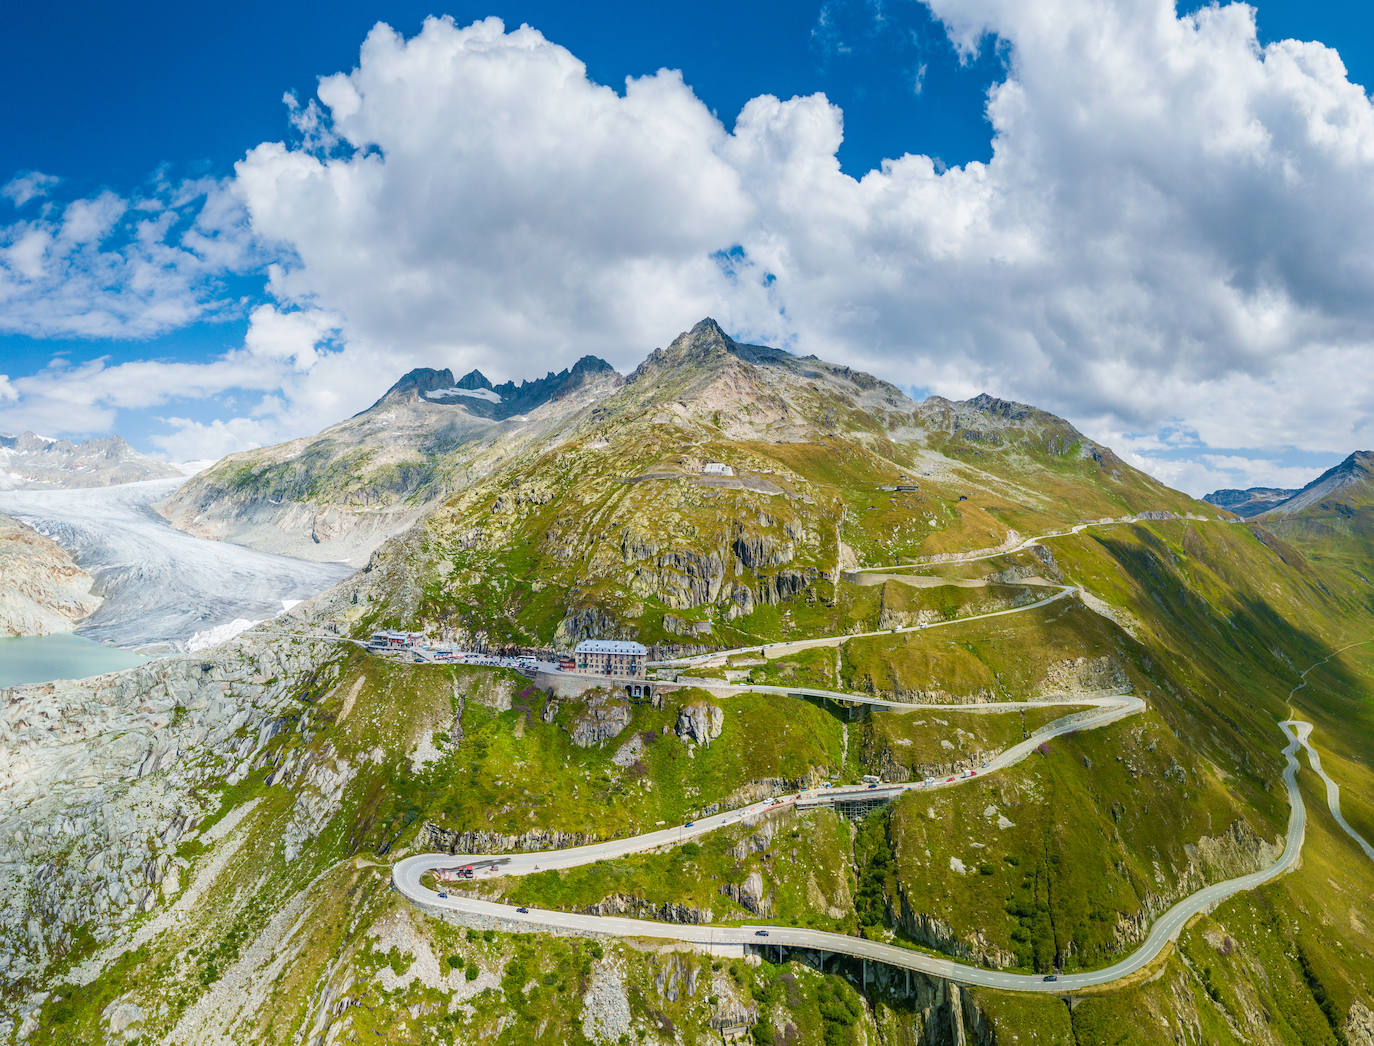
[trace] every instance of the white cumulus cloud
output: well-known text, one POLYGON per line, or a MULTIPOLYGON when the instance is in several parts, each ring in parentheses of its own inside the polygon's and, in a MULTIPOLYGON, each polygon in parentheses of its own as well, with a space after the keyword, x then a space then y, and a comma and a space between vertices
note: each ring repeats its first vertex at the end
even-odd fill
POLYGON ((14 176, 0 190, 0 194, 10 199, 15 207, 22 207, 32 200, 46 196, 60 181, 57 177, 34 171, 30 171, 14 176))
MULTIPOLYGON (((40 337, 138 338, 159 334, 223 312, 234 304, 223 296, 219 282, 229 273, 244 272, 259 264, 241 204, 228 185, 211 179, 197 179, 174 185, 157 185, 149 192, 126 198, 108 190, 58 206, 51 199, 38 212, 0 227, 0 332, 40 337)), ((19 204, 47 191, 46 181, 35 188, 32 174, 10 182, 3 191, 19 204)))
POLYGON ((1374 444, 1374 383, 1365 380, 1374 349, 1374 110, 1330 47, 1289 40, 1260 46, 1253 8, 1235 2, 1180 17, 1169 0, 926 0, 966 54, 998 41, 1007 73, 988 93, 993 159, 947 168, 914 149, 855 179, 838 166, 844 115, 823 96, 752 99, 728 122, 709 110, 675 71, 598 85, 576 57, 532 28, 432 19, 410 40, 379 24, 366 38, 355 70, 322 78, 315 99, 286 98, 296 141, 258 144, 237 166, 231 193, 207 194, 192 228, 103 196, 15 223, 0 235, 0 328, 162 330, 215 307, 203 274, 262 252, 276 304, 257 308, 245 347, 205 366, 225 370, 246 357, 270 377, 243 385, 270 395, 243 419, 176 423, 204 449, 315 429, 363 406, 409 366, 481 366, 495 377, 536 375, 591 351, 625 368, 707 313, 742 335, 862 366, 894 381, 961 397, 983 389, 1053 409, 1195 493, 1216 479, 1291 480, 1292 451, 1328 455, 1374 444), (132 270, 146 264, 153 291, 140 300, 132 270))
POLYGON ((989 92, 994 158, 944 170, 919 152, 899 157, 856 180, 838 168, 843 114, 823 97, 752 99, 729 128, 707 110, 675 72, 629 80, 620 91, 590 81, 576 57, 531 29, 432 20, 410 41, 381 25, 366 38, 357 70, 321 80, 312 130, 338 136, 335 150, 262 144, 238 166, 238 185, 258 235, 288 247, 292 262, 274 270, 272 288, 283 301, 308 301, 339 315, 347 342, 406 364, 449 361, 529 374, 595 351, 624 366, 707 312, 742 332, 867 367, 893 380, 962 395, 981 388, 1058 409, 1097 432, 1144 431, 1186 420, 1207 447, 1293 447, 1326 452, 1374 441, 1374 392, 1344 380, 1370 358, 1374 301, 1374 111, 1333 50, 1311 43, 1257 44, 1253 9, 1237 3, 1179 19, 1168 0, 1022 3, 1011 0, 930 0, 956 42, 970 50, 991 34, 1007 45, 1008 77, 989 92))
POLYGON ((153 444, 175 460, 210 458, 317 430, 339 420, 345 407, 339 391, 370 382, 371 375, 348 375, 353 366, 330 342, 338 321, 318 310, 286 310, 264 305, 253 310, 244 344, 203 362, 136 360, 115 363, 104 357, 74 365, 59 357, 40 372, 12 379, 0 375, 0 432, 31 430, 41 433, 92 434, 112 429, 120 411, 156 409, 170 403, 200 400, 229 394, 253 401, 252 416, 199 421, 175 415, 163 418, 168 433, 154 438, 153 444), (319 387, 312 387, 317 369, 329 375, 319 387))

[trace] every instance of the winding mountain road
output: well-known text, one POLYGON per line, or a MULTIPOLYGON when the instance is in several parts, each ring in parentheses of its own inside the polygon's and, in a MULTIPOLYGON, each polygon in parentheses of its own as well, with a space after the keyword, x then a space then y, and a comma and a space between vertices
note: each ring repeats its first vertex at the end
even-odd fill
MULTIPOLYGON (((1053 977, 987 969, 893 944, 843 934, 798 927, 763 925, 681 924, 525 908, 446 892, 443 896, 422 884, 425 873, 464 865, 489 863, 479 874, 506 876, 573 867, 676 845, 742 821, 752 821, 790 807, 856 797, 887 798, 908 791, 956 786, 972 779, 964 776, 928 785, 919 781, 868 788, 851 787, 810 789, 634 837, 554 851, 489 855, 417 854, 394 864, 391 884, 401 894, 422 909, 501 920, 502 924, 537 932, 587 933, 615 937, 667 940, 708 947, 777 945, 843 954, 970 985, 1013 991, 1060 994, 1109 984, 1135 974, 1156 959, 1190 920, 1236 894, 1256 888, 1295 867, 1305 838, 1306 810, 1297 782, 1299 746, 1306 749, 1314 771, 1326 782, 1329 807, 1340 824, 1373 860, 1374 850, 1340 815, 1338 788, 1321 769, 1319 756, 1310 744, 1311 723, 1291 718, 1278 724, 1285 737, 1283 780, 1291 807, 1283 852, 1272 865, 1249 874, 1214 883, 1178 901, 1153 923, 1145 940, 1128 955, 1108 967, 1053 977)), ((978 705, 912 704, 821 689, 700 682, 712 691, 770 693, 788 697, 816 697, 906 711, 937 709, 945 713, 1007 711, 1060 703, 1092 706, 1053 721, 991 759, 979 771, 980 776, 1006 768, 1024 759, 1048 738, 1079 730, 1099 728, 1146 709, 1145 701, 1125 693, 1064 695, 1065 701, 998 702, 978 705)), ((1076 587, 1064 586, 1053 596, 1024 606, 982 615, 899 630, 910 631, 1027 611, 1070 596, 1076 587)), ((1047 538, 1077 533, 1089 526, 1133 521, 1137 518, 1080 524, 1062 533, 1028 539, 1015 548, 970 555, 966 561, 1017 552, 1047 538)), ((872 632, 768 646, 775 653, 890 633, 872 632)), ((749 647, 659 664, 684 666, 761 648, 749 647)), ((1305 685, 1307 672, 1293 692, 1305 685)))
MULTIPOLYGON (((1283 752, 1286 762, 1282 777, 1290 800, 1290 815, 1283 853, 1274 864, 1250 874, 1215 883, 1177 902, 1156 920, 1144 942, 1126 957, 1103 969, 1061 975, 1050 981, 1039 975, 985 969, 901 946, 838 933, 795 927, 760 925, 679 924, 518 907, 450 892, 442 896, 422 884, 423 875, 433 870, 498 859, 506 862, 490 872, 505 876, 572 867, 678 844, 733 823, 753 820, 796 804, 798 795, 785 796, 782 801, 764 801, 685 825, 635 837, 557 851, 495 855, 419 854, 394 864, 391 883, 398 892, 422 908, 498 919, 530 930, 669 940, 704 946, 776 945, 818 950, 867 959, 969 985, 1017 991, 1061 994, 1118 981, 1146 967, 1173 941, 1192 917, 1241 892, 1256 888, 1295 866, 1305 836, 1306 810, 1296 782, 1298 764, 1295 753, 1312 728, 1308 722, 1290 720, 1280 724, 1289 741, 1283 752)), ((1023 759, 1043 738, 1024 741, 1016 759, 1009 748, 987 772, 1023 759)), ((1133 698, 1137 706, 1120 712, 1114 719, 1140 710, 1145 704, 1133 698)), ((920 784, 907 784, 902 790, 920 789, 920 784)))
MULTIPOLYGON (((650 668, 684 668, 718 663, 732 656, 754 653, 783 656, 810 648, 840 645, 851 640, 923 631, 1018 613, 1043 607, 1074 595, 1078 587, 1071 585, 1053 585, 1058 590, 1052 595, 1033 602, 999 611, 895 628, 842 634, 792 641, 733 648, 680 658, 648 662, 650 668)), ((874 567, 859 567, 849 573, 857 575, 880 575, 899 570, 974 562, 1012 554, 1034 547, 1047 540, 1075 535, 1089 528, 1181 518, 1202 521, 1205 516, 1163 517, 1148 514, 1078 523, 1067 529, 1024 539, 1019 544, 964 553, 947 553, 925 559, 874 567)), ((1038 579, 1025 579, 1026 586, 1042 586, 1053 583, 1038 579)))
POLYGON ((1075 585, 1056 585, 1056 593, 1033 602, 1001 610, 938 621, 878 630, 839 634, 806 639, 734 648, 680 658, 648 662, 648 668, 681 668, 700 667, 719 663, 733 656, 747 654, 766 654, 772 657, 782 657, 807 649, 837 646, 851 640, 918 632, 1020 613, 1040 608, 1070 597, 1078 591, 1075 585))
MULTIPOLYGON (((1292 721, 1298 732, 1297 738, 1307 752, 1311 768, 1323 781, 1326 789, 1328 808, 1334 819, 1342 829, 1363 851, 1367 857, 1374 861, 1374 848, 1345 818, 1341 810, 1339 787, 1326 773, 1321 764, 1320 756, 1310 742, 1311 724, 1298 721, 1292 721)), ((1307 687, 1309 674, 1345 650, 1374 643, 1374 639, 1366 639, 1347 644, 1333 651, 1326 657, 1302 671, 1299 682, 1289 693, 1290 702, 1298 691, 1307 687)))

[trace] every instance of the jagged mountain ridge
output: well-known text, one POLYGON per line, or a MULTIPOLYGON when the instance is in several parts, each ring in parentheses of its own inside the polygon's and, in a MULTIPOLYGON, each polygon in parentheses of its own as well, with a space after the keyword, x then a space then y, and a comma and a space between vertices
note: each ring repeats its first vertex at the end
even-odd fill
POLYGON ((478 370, 456 379, 449 369, 419 368, 404 375, 371 408, 312 437, 233 455, 198 475, 159 508, 172 523, 192 533, 315 560, 340 560, 360 566, 383 540, 406 529, 444 498, 536 448, 585 437, 608 424, 640 413, 713 428, 727 439, 805 442, 842 430, 861 440, 917 442, 938 456, 944 446, 966 456, 1003 450, 1090 458, 1111 473, 1124 475, 1119 459, 1059 418, 1033 408, 985 396, 956 404, 936 396, 918 405, 893 385, 849 367, 732 339, 709 317, 647 357, 626 380, 597 357, 586 356, 570 368, 538 379, 494 385, 478 370))
POLYGON ((529 412, 548 402, 558 399, 595 377, 616 375, 614 368, 598 357, 588 355, 581 358, 571 367, 558 372, 549 371, 544 378, 508 381, 496 386, 479 370, 474 369, 455 381, 451 369, 417 368, 407 373, 373 405, 355 418, 379 409, 389 401, 405 400, 458 407, 471 414, 497 420, 529 412))
POLYGON ((314 560, 338 560, 360 567, 379 543, 412 525, 431 505, 535 443, 558 438, 571 422, 621 383, 621 377, 603 361, 588 356, 573 367, 538 380, 493 386, 477 371, 456 382, 450 370, 420 368, 405 374, 370 408, 311 437, 231 455, 193 478, 157 509, 174 525, 191 533, 314 560), (469 388, 489 394, 485 397, 435 395, 445 389, 469 388))
POLYGON ((1357 451, 1282 502, 1267 511, 1262 518, 1269 519, 1285 518, 1307 511, 1338 511, 1341 506, 1348 510, 1374 504, 1374 451, 1357 451))
POLYGON ((1281 504, 1298 493, 1297 489, 1262 487, 1253 487, 1244 489, 1228 488, 1215 490, 1203 496, 1202 500, 1217 507, 1230 511, 1243 518, 1250 518, 1281 504))
POLYGON ((0 489, 48 489, 100 487, 147 480, 169 478, 183 474, 175 466, 136 451, 120 436, 99 437, 77 443, 43 437, 30 431, 16 436, 0 435, 0 489))

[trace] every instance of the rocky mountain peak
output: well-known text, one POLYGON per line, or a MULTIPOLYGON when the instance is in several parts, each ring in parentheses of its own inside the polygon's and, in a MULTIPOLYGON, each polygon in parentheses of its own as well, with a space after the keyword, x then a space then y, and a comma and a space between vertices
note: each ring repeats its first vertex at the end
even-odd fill
POLYGON ((603 374, 616 374, 614 368, 604 360, 598 357, 590 355, 585 355, 578 359, 569 372, 570 377, 583 378, 603 374))
POLYGON ((689 330, 679 334, 666 349, 657 349, 646 359, 645 364, 667 365, 704 364, 721 357, 733 355, 736 344, 724 331, 715 320, 707 317, 689 330))
POLYGON ((1355 451, 1337 467, 1353 474, 1374 475, 1374 451, 1355 451))
POLYGON ((492 384, 480 370, 472 369, 455 383, 452 383, 450 387, 472 390, 485 389, 489 390, 493 388, 492 384))
POLYGON ((37 434, 31 431, 26 431, 16 436, 4 435, 0 434, 0 448, 17 450, 23 452, 41 452, 45 451, 61 442, 37 434))
POLYGON ((779 349, 737 342, 712 318, 706 317, 689 330, 680 334, 665 348, 655 349, 640 365, 628 380, 635 383, 653 375, 654 380, 661 380, 667 372, 678 371, 707 374, 722 366, 733 366, 739 363, 758 364, 791 360, 791 354, 779 349))
POLYGON ((1374 451, 1356 451, 1283 502, 1267 510, 1267 515, 1288 516, 1314 506, 1324 509, 1335 503, 1353 504, 1374 502, 1374 451))
POLYGON ((453 387, 455 382, 451 369, 415 368, 405 374, 390 387, 385 394, 367 410, 373 410, 389 399, 404 398, 418 398, 426 392, 453 387))
POLYGON ((1034 409, 1025 404, 998 398, 986 393, 981 393, 963 403, 971 409, 1010 421, 1022 421, 1031 418, 1034 413, 1034 409))

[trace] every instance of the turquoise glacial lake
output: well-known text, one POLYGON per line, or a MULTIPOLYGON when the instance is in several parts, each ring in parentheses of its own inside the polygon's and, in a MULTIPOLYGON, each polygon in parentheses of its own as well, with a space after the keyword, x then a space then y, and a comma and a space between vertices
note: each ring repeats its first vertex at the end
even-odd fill
POLYGON ((143 655, 107 646, 76 635, 63 634, 39 637, 0 638, 0 687, 59 679, 81 678, 128 668, 144 663, 149 659, 143 655))

